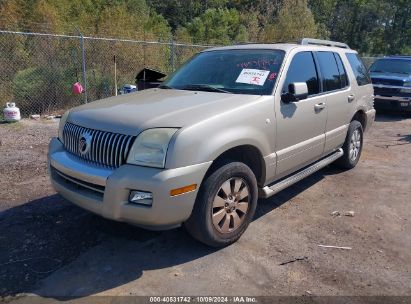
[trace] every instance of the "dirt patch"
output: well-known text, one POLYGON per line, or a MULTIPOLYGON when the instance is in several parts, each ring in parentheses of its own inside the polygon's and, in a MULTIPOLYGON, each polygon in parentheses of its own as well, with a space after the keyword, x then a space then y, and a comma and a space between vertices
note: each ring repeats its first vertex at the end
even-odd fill
POLYGON ((53 192, 47 176, 47 157, 48 143, 53 136, 57 136, 58 120, 46 121, 22 120, 21 122, 9 124, 0 124, 0 186, 1 191, 0 196, 0 211, 45 196, 53 192))
POLYGON ((181 229, 164 232, 150 232, 125 224, 109 221, 78 208, 58 196, 49 185, 46 164, 47 145, 51 136, 57 135, 57 122, 40 122, 26 121, 12 125, 0 125, 0 211, 0 295, 7 296, 28 292, 45 297, 58 298, 65 296, 79 298, 90 295, 280 295, 411 295, 411 239, 410 232, 411 210, 409 206, 411 171, 411 120, 400 116, 380 115, 370 132, 366 135, 365 146, 359 165, 353 170, 342 172, 331 167, 324 169, 268 200, 260 200, 255 220, 238 243, 220 250, 213 250, 194 241, 181 229), (353 249, 321 248, 319 244, 348 247, 353 249), (355 211, 354 216, 343 216, 346 211, 355 211), (332 211, 339 211, 342 216, 331 216, 332 211))

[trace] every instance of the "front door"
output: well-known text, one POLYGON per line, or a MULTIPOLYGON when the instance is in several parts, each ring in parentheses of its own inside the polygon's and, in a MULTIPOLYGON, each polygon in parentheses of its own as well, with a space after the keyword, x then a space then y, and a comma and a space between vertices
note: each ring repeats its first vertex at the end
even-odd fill
POLYGON ((275 106, 277 129, 276 142, 277 160, 276 177, 279 178, 301 168, 315 160, 321 157, 324 151, 325 137, 325 130, 327 118, 327 111, 326 96, 320 95, 319 73, 318 73, 312 52, 306 51, 296 53, 285 66, 286 75, 283 75, 279 83, 279 91, 277 89, 275 106), (288 85, 294 82, 306 82, 308 87, 309 94, 307 99, 286 103, 281 100, 281 93, 288 92, 288 85))
POLYGON ((326 134, 325 150, 323 151, 327 154, 342 146, 347 133, 350 112, 351 104, 355 98, 350 89, 346 72, 339 54, 335 52, 323 51, 318 51, 316 55, 321 72, 323 85, 323 92, 327 97, 327 121, 325 134, 326 134))

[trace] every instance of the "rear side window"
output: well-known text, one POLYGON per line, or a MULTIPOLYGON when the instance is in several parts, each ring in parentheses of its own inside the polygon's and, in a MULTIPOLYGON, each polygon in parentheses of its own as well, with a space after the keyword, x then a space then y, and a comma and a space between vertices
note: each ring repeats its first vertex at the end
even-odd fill
POLYGON ((336 60, 332 52, 317 52, 317 56, 321 71, 322 76, 323 88, 324 92, 328 91, 332 91, 340 89, 343 87, 341 81, 340 73, 337 64, 336 60))
POLYGON ((288 87, 290 83, 297 82, 307 82, 308 91, 309 95, 319 94, 319 87, 318 76, 312 53, 310 52, 300 52, 295 55, 292 60, 288 70, 286 79, 283 88, 282 92, 284 93, 288 92, 288 87))
POLYGON ((354 74, 356 78, 356 80, 359 86, 370 84, 371 82, 367 69, 358 55, 359 54, 351 53, 346 53, 346 56, 349 62, 354 74))
POLYGON ((344 88, 348 86, 348 78, 346 72, 346 71, 343 64, 340 56, 338 53, 334 53, 334 56, 336 60, 340 76, 341 82, 341 87, 344 88))

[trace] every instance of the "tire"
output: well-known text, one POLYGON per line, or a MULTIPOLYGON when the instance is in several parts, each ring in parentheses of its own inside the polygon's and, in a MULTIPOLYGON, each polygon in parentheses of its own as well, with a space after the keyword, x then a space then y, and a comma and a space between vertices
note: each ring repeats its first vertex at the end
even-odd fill
POLYGON ((360 158, 362 150, 363 144, 363 127, 359 121, 354 120, 350 123, 347 134, 346 139, 342 147, 344 155, 335 162, 337 166, 343 169, 350 169, 354 168, 357 164, 360 158))
POLYGON ((213 247, 224 247, 237 241, 247 228, 253 218, 257 204, 258 194, 257 181, 251 169, 243 163, 239 162, 225 162, 223 165, 209 175, 203 182, 200 188, 191 216, 184 224, 186 229, 194 238, 203 243, 213 247))

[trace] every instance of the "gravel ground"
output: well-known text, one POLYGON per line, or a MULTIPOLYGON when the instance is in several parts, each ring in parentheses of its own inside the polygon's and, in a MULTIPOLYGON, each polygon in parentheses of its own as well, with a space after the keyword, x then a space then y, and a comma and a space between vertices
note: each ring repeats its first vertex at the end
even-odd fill
POLYGON ((68 297, 79 299, 91 295, 303 295, 347 295, 353 296, 392 295, 411 296, 411 211, 410 205, 411 156, 411 118, 395 115, 378 116, 374 126, 366 136, 365 147, 359 165, 353 170, 343 172, 329 167, 267 200, 260 200, 256 218, 238 243, 220 250, 210 249, 194 241, 181 229, 162 232, 149 232, 126 224, 109 221, 78 208, 56 195, 49 183, 46 165, 47 142, 57 133, 57 122, 23 121, 17 124, 0 124, 0 298, 16 301, 15 294, 26 293, 54 299, 68 297), (320 244, 352 247, 348 250, 318 247, 320 244), (332 211, 339 211, 342 216, 331 216, 332 211), (346 211, 354 211, 354 216, 344 216, 346 211))

